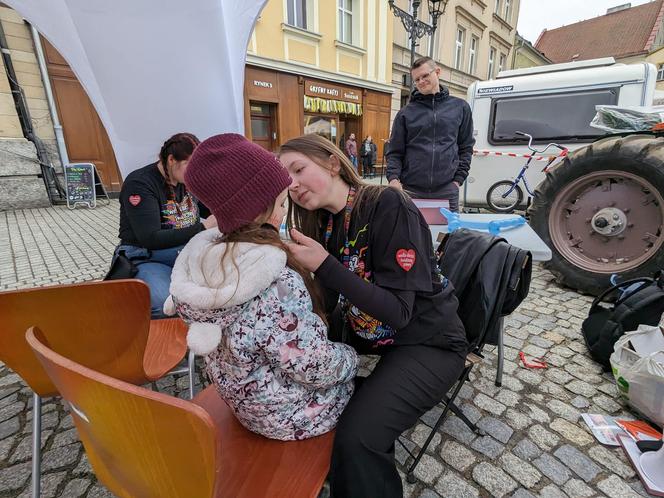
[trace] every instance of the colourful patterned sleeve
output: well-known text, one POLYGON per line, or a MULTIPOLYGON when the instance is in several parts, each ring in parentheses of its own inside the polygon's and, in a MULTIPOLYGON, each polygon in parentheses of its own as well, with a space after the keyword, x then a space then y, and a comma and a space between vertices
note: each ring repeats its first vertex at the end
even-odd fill
POLYGON ((266 313, 266 318, 259 321, 258 336, 261 342, 260 347, 272 365, 282 371, 296 382, 317 387, 326 387, 347 382, 357 374, 358 357, 355 351, 348 345, 332 342, 327 339, 327 328, 321 318, 313 312, 310 296, 300 276, 288 269, 281 273, 281 279, 268 289, 265 304, 268 309, 262 311, 266 313))

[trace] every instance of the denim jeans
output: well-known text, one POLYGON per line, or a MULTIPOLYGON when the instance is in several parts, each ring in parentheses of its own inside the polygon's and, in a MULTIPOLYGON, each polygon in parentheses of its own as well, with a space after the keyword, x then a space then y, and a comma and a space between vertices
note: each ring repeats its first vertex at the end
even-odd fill
POLYGON ((148 250, 144 248, 128 245, 121 245, 115 251, 124 250, 127 257, 136 265, 138 272, 135 278, 139 279, 146 283, 150 289, 151 311, 152 318, 165 318, 163 311, 163 305, 169 294, 169 290, 171 279, 171 273, 177 256, 184 246, 182 245, 167 249, 153 250, 148 250))

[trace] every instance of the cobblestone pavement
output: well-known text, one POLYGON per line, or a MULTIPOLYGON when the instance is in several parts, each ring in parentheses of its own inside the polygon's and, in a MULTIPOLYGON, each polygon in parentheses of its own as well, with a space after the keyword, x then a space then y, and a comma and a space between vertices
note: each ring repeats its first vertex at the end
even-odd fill
MULTIPOLYGON (((502 389, 494 386, 495 356, 491 350, 485 359, 462 390, 459 403, 466 415, 488 433, 478 437, 453 416, 442 426, 417 470, 418 483, 412 485, 404 483, 406 497, 437 497, 510 496, 576 497, 607 496, 614 498, 647 496, 620 449, 603 447, 594 440, 579 417, 584 412, 631 416, 618 399, 611 376, 606 374, 588 357, 579 330, 591 299, 557 286, 550 274, 536 265, 530 294, 522 306, 505 321, 505 372, 502 389), (533 357, 544 357, 550 366, 545 370, 527 370, 516 364, 519 350, 533 357)), ((117 239, 118 201, 94 210, 57 208, 0 212, 0 290, 100 279, 106 271, 117 239)), ((67 411, 59 400, 45 400, 43 410, 43 497, 96 497, 113 496, 95 479, 67 411)), ((0 497, 30 497, 30 465, 31 393, 16 375, 0 363, 0 497)), ((415 427, 403 435, 407 446, 421 445, 442 408, 438 406, 425 415, 415 427)), ((184 395, 187 378, 170 376, 151 385, 153 389, 176 395, 184 395)), ((397 444, 396 455, 402 470, 408 462, 407 453, 397 444)), ((364 368, 371 368, 372 359, 367 357, 364 368)), ((199 387, 206 382, 202 377, 197 380, 199 387)))

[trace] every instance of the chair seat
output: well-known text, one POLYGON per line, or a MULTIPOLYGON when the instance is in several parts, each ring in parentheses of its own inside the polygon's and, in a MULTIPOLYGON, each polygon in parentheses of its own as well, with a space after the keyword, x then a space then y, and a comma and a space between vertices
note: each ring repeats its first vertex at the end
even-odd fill
POLYGON ((281 441, 269 439, 248 430, 238 422, 230 408, 220 396, 214 386, 209 386, 195 397, 192 401, 203 408, 209 413, 217 428, 220 454, 217 471, 220 478, 217 481, 216 498, 233 498, 280 497, 290 498, 316 497, 319 492, 328 473, 333 439, 333 432, 317 437, 300 441, 281 441))
POLYGON ((186 354, 187 348, 186 338, 188 327, 180 318, 171 318, 169 319, 151 320, 148 338, 143 361, 143 367, 147 378, 151 380, 156 380, 164 376, 182 360, 186 354))

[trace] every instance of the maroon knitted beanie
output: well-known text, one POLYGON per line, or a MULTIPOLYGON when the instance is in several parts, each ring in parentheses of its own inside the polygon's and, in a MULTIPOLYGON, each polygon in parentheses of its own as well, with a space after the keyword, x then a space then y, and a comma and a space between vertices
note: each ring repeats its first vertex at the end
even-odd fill
POLYGON ((221 233, 229 233, 252 222, 255 218, 273 205, 277 197, 292 181, 286 170, 274 155, 240 135, 228 133, 210 137, 197 146, 189 161, 184 177, 187 189, 207 207, 216 218, 221 233))

